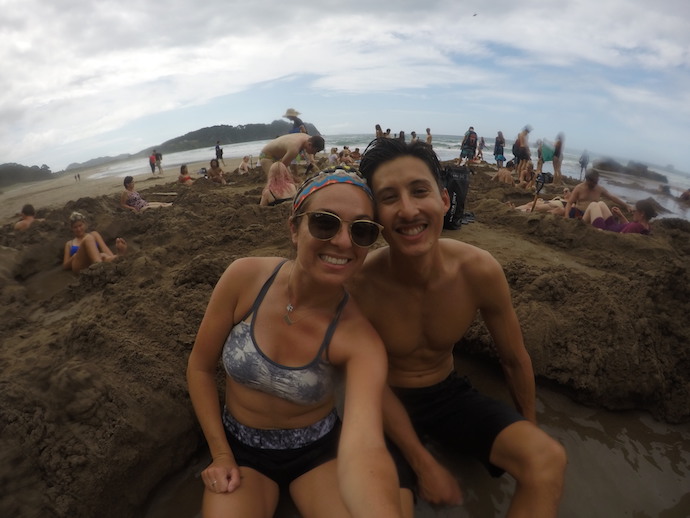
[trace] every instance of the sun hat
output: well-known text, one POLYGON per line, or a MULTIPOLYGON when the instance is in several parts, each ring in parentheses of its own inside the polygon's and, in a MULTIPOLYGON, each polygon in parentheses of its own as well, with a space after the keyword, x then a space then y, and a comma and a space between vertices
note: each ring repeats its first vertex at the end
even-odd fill
POLYGON ((299 112, 292 108, 288 108, 283 116, 284 117, 296 117, 300 115, 300 112, 299 112))

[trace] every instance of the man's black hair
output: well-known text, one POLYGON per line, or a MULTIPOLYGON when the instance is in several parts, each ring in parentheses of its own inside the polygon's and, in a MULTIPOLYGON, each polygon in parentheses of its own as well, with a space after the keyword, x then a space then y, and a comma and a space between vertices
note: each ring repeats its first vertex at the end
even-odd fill
POLYGON ((418 141, 407 143, 401 141, 397 139, 378 138, 369 143, 363 154, 358 168, 371 188, 374 173, 379 166, 384 163, 405 156, 409 156, 417 158, 424 162, 428 167, 430 171, 440 188, 442 188, 441 175, 442 167, 436 154, 430 146, 424 142, 418 141))

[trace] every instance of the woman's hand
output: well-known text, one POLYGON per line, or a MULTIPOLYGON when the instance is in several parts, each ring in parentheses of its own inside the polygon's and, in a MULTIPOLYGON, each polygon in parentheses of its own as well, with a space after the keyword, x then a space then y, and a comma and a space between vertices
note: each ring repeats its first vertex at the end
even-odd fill
POLYGON ((230 493, 237 489, 241 483, 241 478, 238 466, 232 458, 224 455, 215 459, 207 468, 202 471, 201 475, 206 488, 215 493, 230 493))

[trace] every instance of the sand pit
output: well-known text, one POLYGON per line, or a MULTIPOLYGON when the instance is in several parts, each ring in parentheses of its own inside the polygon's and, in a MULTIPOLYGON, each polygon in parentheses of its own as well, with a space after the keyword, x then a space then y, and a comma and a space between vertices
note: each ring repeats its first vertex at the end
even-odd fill
MULTIPOLYGON (((231 260, 245 255, 290 255, 286 226, 289 206, 258 207, 263 181, 261 172, 233 178, 233 184, 220 187, 202 179, 189 188, 178 184, 173 173, 150 185, 139 178, 137 188, 145 199, 155 200, 155 192, 177 193, 173 206, 134 214, 117 207, 121 184, 115 179, 99 180, 112 187, 82 196, 65 184, 43 203, 33 202, 46 220, 21 235, 5 224, 0 235, 0 303, 3 307, 0 388, 1 488, 0 515, 25 517, 138 516, 155 486, 186 464, 203 443, 189 402, 184 375, 187 357, 214 283, 231 260), (125 259, 93 266, 77 276, 60 269, 62 248, 70 233, 65 221, 72 210, 83 212, 111 246, 117 236, 126 238, 131 247, 125 259)), ((656 221, 652 236, 610 234, 549 215, 528 215, 510 209, 504 201, 528 201, 532 196, 490 182, 480 167, 472 178, 466 209, 475 213, 476 222, 444 234, 490 250, 504 267, 538 378, 556 383, 577 401, 612 409, 648 409, 659 421, 690 422, 690 330, 686 323, 690 307, 690 222, 674 219, 656 221)), ((479 321, 459 346, 481 355, 491 355, 490 338, 479 321)))

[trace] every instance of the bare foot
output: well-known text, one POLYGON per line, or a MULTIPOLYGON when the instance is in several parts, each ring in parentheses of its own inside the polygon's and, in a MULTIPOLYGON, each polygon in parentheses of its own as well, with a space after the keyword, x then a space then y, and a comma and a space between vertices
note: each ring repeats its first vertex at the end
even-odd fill
POLYGON ((127 252, 128 246, 126 242, 123 238, 122 238, 117 237, 115 245, 117 250, 117 254, 120 255, 125 255, 127 252))

